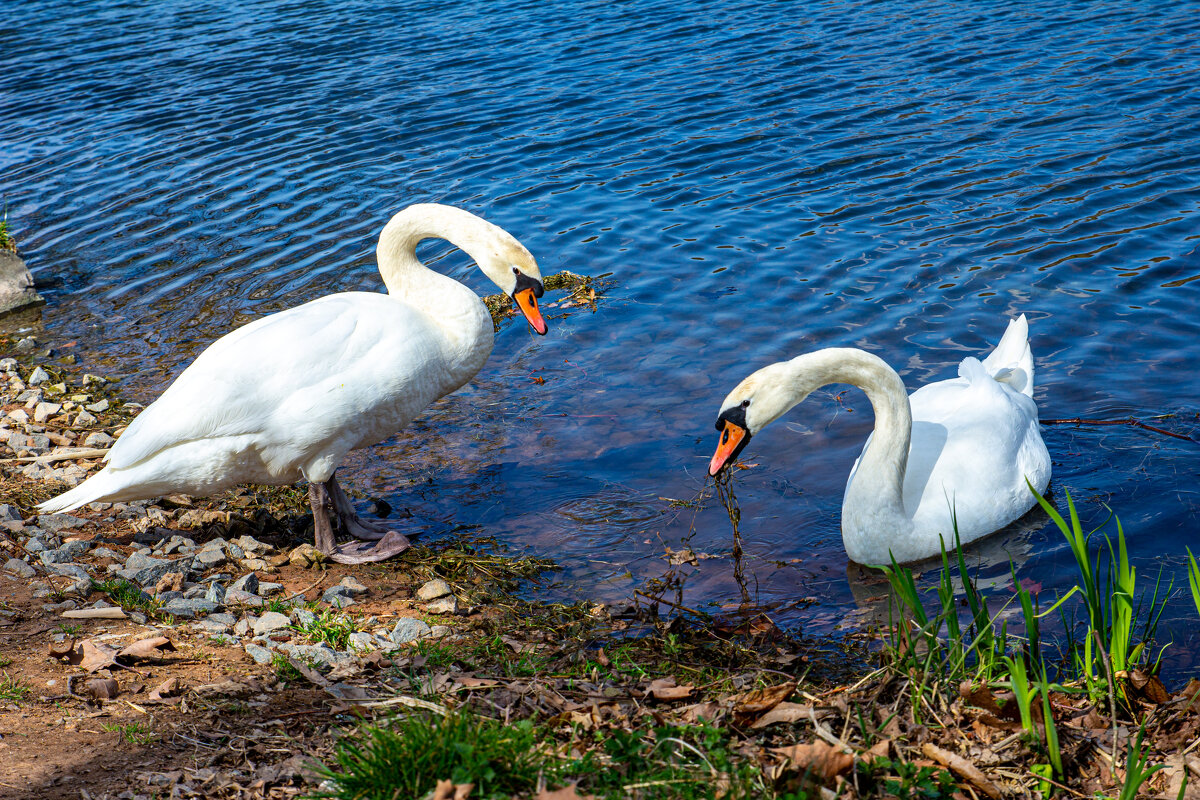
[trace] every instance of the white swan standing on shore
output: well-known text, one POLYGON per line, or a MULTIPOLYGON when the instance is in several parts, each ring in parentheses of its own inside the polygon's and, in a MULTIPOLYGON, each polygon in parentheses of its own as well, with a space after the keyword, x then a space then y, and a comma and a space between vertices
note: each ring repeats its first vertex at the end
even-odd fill
POLYGON ((1026 481, 1043 494, 1051 476, 1051 459, 1040 435, 1037 408, 1032 398, 1034 371, 1026 318, 1013 319, 997 348, 982 362, 972 356, 961 361, 958 378, 932 383, 908 395, 898 374, 881 359, 860 349, 828 348, 764 367, 746 378, 725 400, 716 425, 722 436, 709 468, 712 476, 733 462, 752 437, 815 390, 831 383, 852 384, 865 391, 875 413, 875 428, 850 473, 843 500, 841 525, 845 550, 852 561, 872 565, 914 561, 940 554, 943 542, 948 550, 954 547, 955 522, 963 545, 996 531, 1025 514, 1036 503, 1026 481))
POLYGON ((308 479, 317 548, 344 564, 380 560, 407 549, 409 540, 379 523, 360 518, 336 481, 335 470, 349 451, 381 442, 403 428, 429 404, 465 385, 482 367, 493 347, 493 322, 483 303, 468 287, 421 264, 414 252, 420 240, 442 237, 465 251, 495 284, 512 297, 538 335, 548 330, 536 304, 544 290, 534 257, 508 232, 464 210, 437 204, 417 204, 398 212, 382 230, 377 249, 378 267, 388 293, 352 292, 333 294, 247 324, 216 340, 132 423, 106 456, 106 467, 75 488, 38 506, 44 513, 68 511, 87 503, 141 500, 177 492, 204 497, 241 483, 281 485, 308 479), (334 520, 345 534, 376 543, 335 545, 334 520))

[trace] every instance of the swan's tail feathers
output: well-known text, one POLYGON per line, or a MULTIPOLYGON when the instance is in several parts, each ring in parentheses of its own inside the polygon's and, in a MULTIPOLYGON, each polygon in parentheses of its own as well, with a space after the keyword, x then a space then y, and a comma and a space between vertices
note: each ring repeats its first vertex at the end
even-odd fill
POLYGON ((1023 313, 1018 318, 1011 320, 1005 333, 998 345, 982 362, 985 371, 999 382, 1006 383, 1016 390, 1032 398, 1033 392, 1034 368, 1032 355, 1028 339, 1028 321, 1023 313))
POLYGON ((101 500, 121 488, 109 470, 105 469, 89 478, 76 487, 38 505, 38 510, 44 514, 67 512, 89 503, 101 500))

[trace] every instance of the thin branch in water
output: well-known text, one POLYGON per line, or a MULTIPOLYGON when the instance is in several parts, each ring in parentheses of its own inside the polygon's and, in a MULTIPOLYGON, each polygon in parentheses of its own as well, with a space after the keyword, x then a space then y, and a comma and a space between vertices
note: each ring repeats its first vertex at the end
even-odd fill
POLYGON ((1047 425, 1058 424, 1093 425, 1128 425, 1186 441, 1197 441, 1190 436, 1173 432, 1131 418, 1112 420, 1089 419, 1081 418, 1049 419, 1040 420, 1041 424, 1047 425))

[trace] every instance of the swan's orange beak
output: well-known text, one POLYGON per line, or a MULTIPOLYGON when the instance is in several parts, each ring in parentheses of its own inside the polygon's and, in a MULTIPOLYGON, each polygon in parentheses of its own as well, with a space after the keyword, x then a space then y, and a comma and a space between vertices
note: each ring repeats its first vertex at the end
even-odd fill
POLYGON ((737 455, 744 440, 747 436, 747 430, 730 421, 726 420, 722 431, 717 449, 710 462, 709 475, 715 476, 737 455))
POLYGON ((538 308, 537 300, 533 288, 526 288, 514 293, 513 297, 521 311, 535 332, 541 335, 546 335, 548 327, 538 308))

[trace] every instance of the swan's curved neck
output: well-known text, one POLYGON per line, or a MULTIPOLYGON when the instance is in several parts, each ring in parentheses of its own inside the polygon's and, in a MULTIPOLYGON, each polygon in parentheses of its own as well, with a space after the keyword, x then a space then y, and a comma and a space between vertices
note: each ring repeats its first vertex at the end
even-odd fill
POLYGON ((481 269, 499 237, 510 238, 501 229, 470 213, 453 207, 434 204, 415 204, 396 214, 383 229, 376 249, 379 272, 390 296, 407 303, 427 315, 445 334, 452 361, 468 379, 479 369, 491 351, 493 334, 491 318, 479 297, 468 287, 425 266, 416 255, 416 247, 423 239, 443 238, 467 253, 481 269))
POLYGON ((428 283, 439 285, 444 281, 457 282, 426 267, 416 256, 416 247, 423 240, 433 238, 445 239, 467 253, 479 266, 488 255, 486 243, 496 235, 494 226, 473 214, 454 207, 431 204, 415 204, 394 215, 383 229, 377 247, 377 258, 380 273, 390 295, 403 299, 426 293, 428 283))
POLYGON ((800 356, 788 363, 794 378, 794 390, 802 392, 801 397, 824 385, 839 383, 855 385, 865 392, 873 408, 875 419, 874 431, 847 488, 843 507, 908 520, 903 503, 903 488, 911 438, 912 418, 907 392, 898 374, 883 360, 867 352, 851 348, 829 348, 800 356))

